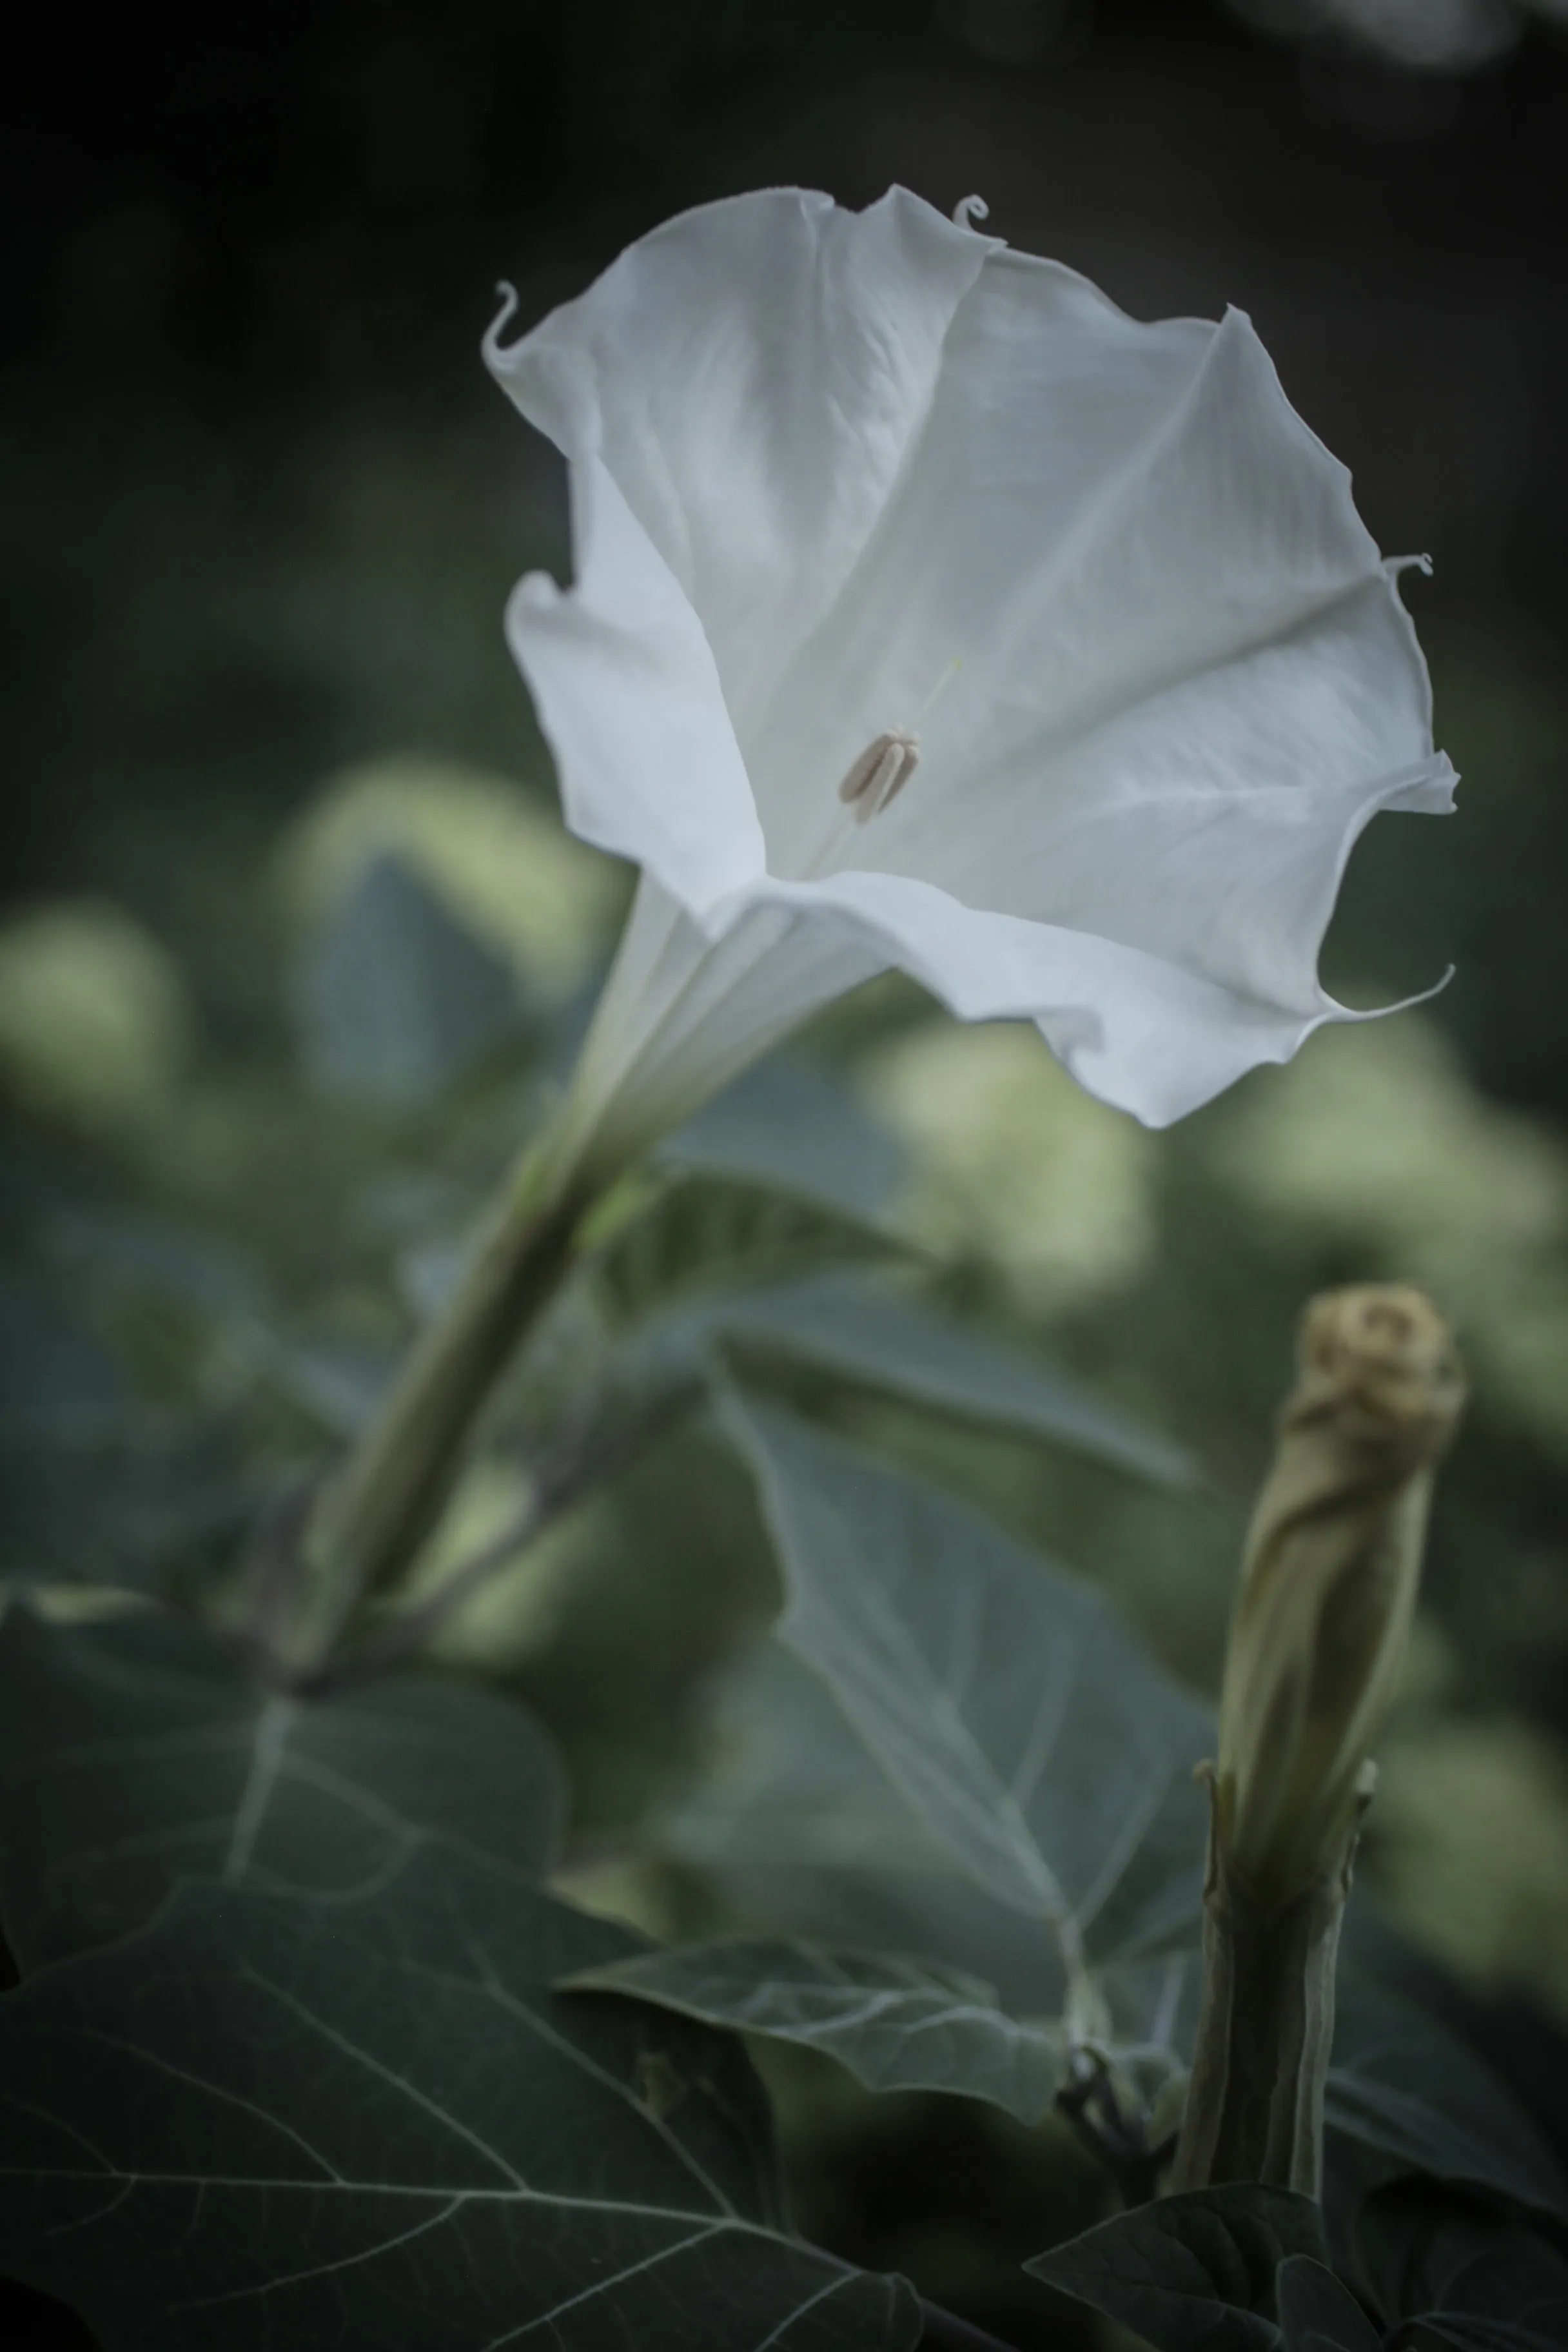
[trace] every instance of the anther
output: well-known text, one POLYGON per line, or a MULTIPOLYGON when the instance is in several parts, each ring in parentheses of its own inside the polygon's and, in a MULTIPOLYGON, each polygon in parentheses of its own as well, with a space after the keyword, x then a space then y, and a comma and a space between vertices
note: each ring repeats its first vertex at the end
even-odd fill
POLYGON ((853 762, 838 787, 837 798, 853 808, 857 823, 865 824, 887 810, 919 765, 921 743, 919 734, 903 727, 882 731, 853 762))

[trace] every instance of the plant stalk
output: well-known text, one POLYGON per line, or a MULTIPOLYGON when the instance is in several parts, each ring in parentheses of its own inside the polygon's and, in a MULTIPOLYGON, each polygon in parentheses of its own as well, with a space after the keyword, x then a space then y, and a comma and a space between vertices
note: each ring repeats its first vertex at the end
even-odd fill
POLYGON ((580 1227, 605 1186, 577 1167, 563 1172, 547 1140, 526 1153, 497 1204, 450 1304, 416 1344, 364 1433, 323 1490, 305 1538, 316 1606, 307 1609, 301 1664, 314 1666, 331 1645, 355 1605, 394 1588, 436 1526, 456 1484, 473 1427, 495 1387, 569 1272, 580 1227))
POLYGON ((596 1435, 564 1465, 547 1465, 533 1481, 526 1503, 495 1538, 478 1549, 416 1607, 401 1611, 358 1645, 340 1650, 302 1683, 310 1696, 336 1693, 370 1682, 423 1650, 439 1628, 598 1483, 623 1471, 689 1408, 700 1392, 699 1382, 674 1384, 649 1410, 596 1435))
POLYGON ((1318 2200, 1321 2193, 1324 2088, 1333 2034, 1337 1953, 1361 1822, 1373 1790, 1369 1767, 1353 1819, 1325 1870, 1295 1895, 1277 1905, 1258 1901, 1233 1865, 1223 1832, 1210 1769, 1211 1824, 1203 1922, 1204 1981, 1193 2071, 1168 2193, 1231 2182, 1258 2182, 1288 2188, 1318 2200))

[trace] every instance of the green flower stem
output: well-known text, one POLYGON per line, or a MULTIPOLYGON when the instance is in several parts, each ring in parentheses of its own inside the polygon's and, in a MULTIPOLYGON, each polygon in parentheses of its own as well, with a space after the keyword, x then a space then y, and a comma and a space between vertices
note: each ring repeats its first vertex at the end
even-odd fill
POLYGON ((595 1431, 563 1462, 545 1465, 532 1481, 525 1503, 497 1536, 472 1553, 416 1605, 398 1612, 357 1646, 340 1649, 305 1685, 313 1696, 364 1684, 419 1653, 451 1615, 492 1580, 597 1484, 626 1468, 696 1403, 703 1391, 700 1381, 674 1381, 645 1410, 595 1431))
POLYGON ((562 1161, 551 1137, 525 1155, 493 1213, 451 1304, 416 1343, 387 1397, 346 1462, 324 1489, 305 1540, 312 1592, 300 1630, 299 1664, 317 1665, 358 1603, 393 1589, 440 1518, 458 1475, 472 1429, 497 1383, 571 1269, 580 1229, 609 1181, 562 1161))
POLYGON ((1259 2182, 1290 2189, 1318 2200, 1321 2188, 1324 2088, 1333 2033, 1337 1952, 1361 1822, 1372 1793, 1373 1774, 1367 1767, 1352 1824, 1324 1871, 1295 1896, 1276 1906, 1257 1901, 1230 1863, 1210 1772, 1211 1831, 1204 1909, 1204 1986, 1191 2082, 1170 2185, 1170 2193, 1231 2182, 1259 2182))

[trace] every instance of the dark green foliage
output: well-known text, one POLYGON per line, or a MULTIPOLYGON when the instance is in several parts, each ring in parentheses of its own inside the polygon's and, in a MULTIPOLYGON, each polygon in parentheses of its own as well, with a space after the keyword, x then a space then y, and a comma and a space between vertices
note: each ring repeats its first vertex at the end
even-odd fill
POLYGON ((0 1925, 25 1972, 142 1927, 181 1877, 347 1897, 376 1883, 408 1855, 427 1843, 537 1877, 550 1865, 563 1801, 550 1749, 522 1711, 481 1693, 412 1679, 321 1701, 294 1698, 257 1687, 227 1648, 199 1628, 152 1611, 66 1630, 14 1606, 0 1627, 0 1925))
POLYGON ((786 1046, 742 1074, 682 1127, 658 1152, 659 1162, 773 1184, 816 1199, 864 1220, 886 1216, 906 1170, 904 1149, 888 1128, 868 1109, 852 1082, 821 1058, 786 1046))
POLYGON ((110 2352, 239 2352, 277 2344, 370 2343, 401 2352, 468 2352, 526 2338, 595 2352, 642 2340, 713 2352, 769 2341, 798 2352, 909 2352, 920 2332, 912 2295, 898 2283, 858 2275, 784 2235, 763 2098, 739 2047, 663 2013, 559 1996, 549 1989, 561 1975, 626 1954, 634 1938, 552 1901, 510 1870, 423 1846, 361 1894, 337 1899, 190 1887, 140 1937, 43 1972, 0 2012, 0 2252, 20 2276, 77 2303, 110 2352))
MULTIPOLYGON (((653 1514, 614 1496, 592 1524, 621 1581, 584 1580, 609 1672, 594 1702, 625 1744, 626 1817, 648 1802, 653 1711, 757 1619, 771 1540, 787 1601, 777 1642, 750 1646, 723 1695, 713 1769, 641 1848, 621 1832, 631 1878, 694 1908, 707 1941, 663 1950, 544 1893, 565 1810, 553 1752, 526 1713, 469 1680, 369 1679, 386 1625, 364 1612, 333 1696, 275 1688, 266 1643, 295 1573, 286 1499, 367 1413, 413 1315, 433 1310, 470 1243, 472 1213, 518 1141, 517 1076, 534 1045, 510 971, 405 867, 371 866, 317 939, 300 991, 312 1075, 341 1098, 279 1133, 330 1136, 321 1231, 289 1265, 157 1209, 27 1203, 35 1260, 0 1293, 5 1581, 35 1597, 0 1622, 0 1923, 23 1981, 0 2005, 0 2262, 85 2313, 108 2352, 490 2351, 531 2339, 561 2352, 912 2352, 926 2322, 911 2289, 791 2234, 763 2094, 739 2036, 832 2056, 868 2091, 963 2095, 976 2144, 1061 2110, 1129 2200, 1155 2186, 1191 2042, 1205 1811, 1190 1776, 1212 1727, 1097 1591, 945 1489, 847 1443, 826 1422, 1014 1450, 1179 1487, 1191 1462, 1042 1358, 921 1296, 930 1271, 883 1222, 899 1154, 833 1075, 784 1062, 754 1074, 668 1147, 644 1189, 622 1196, 481 1435, 488 1464, 560 1517, 707 1399, 731 1457, 693 1443, 672 1454, 653 1514), (149 1590, 209 1609, 211 1627, 150 1603, 149 1590), (434 1157, 416 1116, 441 1105, 434 1157), (61 1594, 66 1579, 141 1591, 61 1594)), ((1301 2200, 1242 2187, 1141 2203, 1031 2264, 1037 2277, 1178 2352, 1547 2352, 1568 2336, 1563 2180, 1540 2137, 1471 2053, 1401 1998, 1347 1974, 1330 2095, 1329 2248, 1301 2200)), ((548 1711, 564 1649, 546 1645, 534 1685, 548 1711)), ((1026 2243, 1068 2225, 1050 2190, 1026 2243)), ((926 2259, 897 2240, 875 2272, 926 2259)), ((429 1585, 401 1602, 427 1631, 429 1585)))
POLYGON ((781 1644, 771 1641, 744 1659, 720 1688, 711 1735, 712 1768, 658 1825, 659 1848, 713 1880, 742 1916, 842 1944, 921 1955, 993 1982, 1007 2008, 1021 2014, 1040 2004, 1043 1988, 1058 1980, 1054 1955, 1037 1920, 998 1901, 976 1882, 952 1848, 926 1827, 847 1720, 827 1685, 781 1644))
POLYGON ((518 981, 509 966, 460 923, 426 883, 396 856, 382 854, 365 866, 310 943, 297 979, 296 998, 306 1067, 314 1083, 328 1092, 398 1110, 416 1110, 433 1102, 521 1031, 522 1011, 518 981))
MULTIPOLYGON (((830 2052, 868 2084, 959 2090, 1027 2116, 1044 2068, 1060 2088, 1075 2048, 1110 2062, 1131 2116, 1155 2106, 1189 2046, 1205 1826, 1189 1764, 1210 1742, 1208 1719, 1142 1656, 1095 1597, 966 1509, 752 1398, 733 1397, 728 1424, 760 1480, 789 1596, 779 1636, 811 1674, 763 1654, 737 1683, 720 1744, 720 1769, 668 1824, 675 1850, 716 1873, 749 1916, 834 1942, 699 1948, 634 1965, 627 1984, 695 2013, 830 2052), (1061 1741, 1051 1769, 1020 1777, 1042 1719, 1061 1741), (1106 1857, 1113 1855, 1128 1884, 1107 1881, 1106 1857)), ((1355 2195, 1409 2174, 1470 2183, 1543 2213, 1565 2211, 1560 2171, 1526 2116, 1474 2056, 1409 2000, 1354 1976, 1345 1985, 1329 2094, 1331 2167, 1355 2195)))
POLYGON ((1326 2265, 1308 2254, 1289 2256, 1277 2272, 1275 2284, 1277 2315, 1286 2352, 1378 2352, 1381 2338, 1353 2297, 1326 2265))
POLYGON ((656 1952, 569 1980, 572 1988, 634 1996, 710 2023, 747 2031, 822 2052, 840 2061, 871 2091, 918 2089, 956 2092, 991 2101, 1027 2125, 1047 2114, 1063 2076, 1062 2035, 1014 2020, 1003 2012, 994 1990, 983 1981, 930 1963, 780 1938, 728 1940, 656 1952))
POLYGON ((1281 2265, 1293 2256, 1321 2257, 1321 2231, 1316 2206, 1291 2191, 1253 2185, 1209 2189, 1172 2197, 1122 2214, 1031 2263, 1027 2267, 1044 2282, 1089 2304, 1145 2337, 1157 2352, 1273 2352, 1279 2340, 1276 2283, 1281 2265))
POLYGON ((750 1358, 784 1357, 834 1379, 975 1423, 1069 1448, 1162 1486, 1180 1487, 1193 1481, 1195 1466, 1182 1450, 1103 1402, 1042 1357, 939 1311, 909 1293, 850 1274, 834 1274, 727 1301, 712 1319, 731 1348, 750 1358))
POLYGON ((954 1497, 915 1482, 772 1407, 735 1400, 727 1423, 754 1469, 787 1585, 780 1637, 828 1684, 846 1716, 924 1823, 994 1901, 1042 1922, 1040 2004, 1048 1999, 1046 1952, 1053 1940, 1067 1991, 1090 1961, 1139 1958, 1192 1943, 1198 1895, 1192 1862, 1202 1847, 1204 1802, 1191 1775, 1210 1738, 1208 1717, 1149 1662, 1100 1596, 1026 1550, 954 1497))
POLYGON ((763 1285, 799 1270, 838 1260, 891 1255, 899 1245, 893 1234, 822 1201, 755 1180, 703 1171, 687 1171, 660 1179, 654 1199, 621 1227, 593 1264, 594 1286, 614 1327, 643 1323, 658 1309, 668 1312, 696 1293, 707 1297, 736 1286, 763 1285))
POLYGON ((211 1428, 140 1402, 121 1361, 59 1295, 59 1284, 13 1269, 0 1272, 0 1586, 64 1581, 143 1586, 157 1581, 215 1541, 231 1538, 243 1511, 243 1496, 229 1449, 211 1428))
POLYGON ((1538 2231, 1501 2208, 1410 2179, 1376 2194, 1363 2209, 1355 2229, 1355 2259, 1363 2290, 1394 2340, 1420 2352, 1551 2352, 1568 2347, 1568 2257, 1561 2232, 1538 2231))
POLYGON ((1384 2180, 1413 2173, 1488 2192, 1568 2222, 1568 2180, 1529 2117, 1485 2064, 1422 2007, 1354 1970, 1343 1969, 1338 1994, 1334 2051, 1325 2105, 1329 2127, 1376 2159, 1362 2179, 1384 2180))

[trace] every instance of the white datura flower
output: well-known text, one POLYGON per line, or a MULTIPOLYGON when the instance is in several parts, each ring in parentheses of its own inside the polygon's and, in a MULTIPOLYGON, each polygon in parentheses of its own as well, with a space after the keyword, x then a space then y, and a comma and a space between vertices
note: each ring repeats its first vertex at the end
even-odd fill
POLYGON ((1155 1126, 1191 1111, 1258 1064, 1285 1061, 1321 1023, 1354 1018, 1319 985, 1317 956, 1351 846, 1378 810, 1447 811, 1455 776, 1432 747, 1428 677, 1394 576, 1353 509, 1348 475, 1294 413, 1248 320, 1134 322, 1073 271, 1006 246, 898 188, 860 214, 800 190, 760 192, 684 214, 628 248, 587 291, 510 344, 510 294, 485 349, 502 387, 569 460, 576 577, 570 590, 531 573, 510 603, 507 630, 556 759, 567 824, 642 870, 636 904, 577 1075, 574 1122, 614 1156, 672 1124, 807 1015, 880 971, 903 970, 964 1020, 1027 1019, 1088 1091, 1155 1126))

